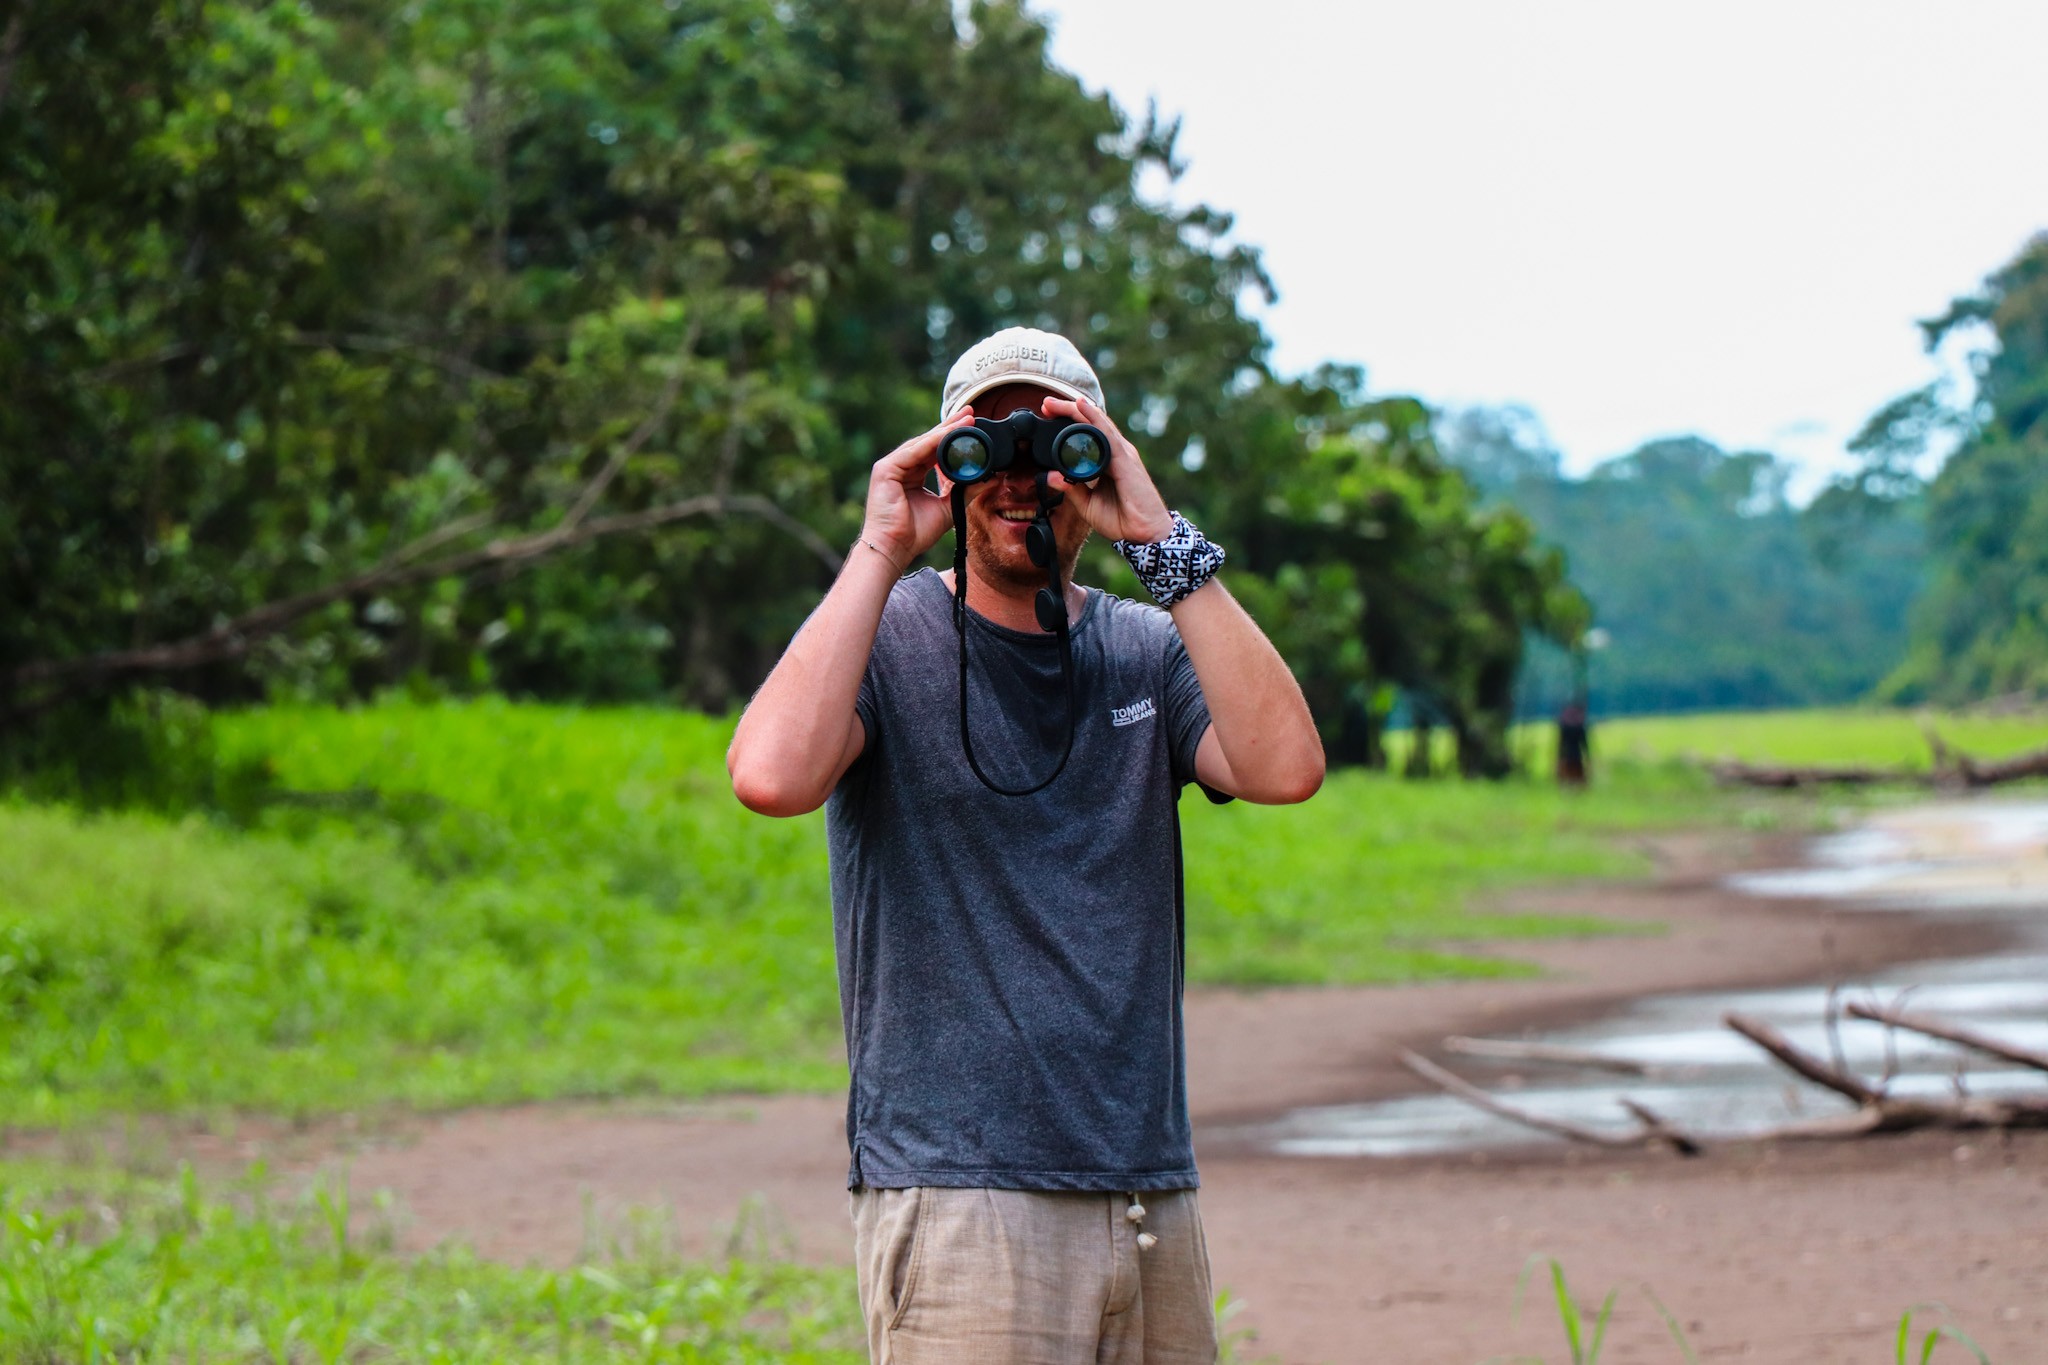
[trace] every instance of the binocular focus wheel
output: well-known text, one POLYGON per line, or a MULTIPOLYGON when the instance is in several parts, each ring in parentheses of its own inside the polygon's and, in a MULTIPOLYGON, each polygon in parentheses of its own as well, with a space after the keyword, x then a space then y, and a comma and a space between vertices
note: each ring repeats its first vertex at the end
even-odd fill
POLYGON ((1065 623, 1066 614, 1063 603, 1050 588, 1039 589, 1035 602, 1036 616, 1041 629, 1049 633, 1058 633, 1065 623))

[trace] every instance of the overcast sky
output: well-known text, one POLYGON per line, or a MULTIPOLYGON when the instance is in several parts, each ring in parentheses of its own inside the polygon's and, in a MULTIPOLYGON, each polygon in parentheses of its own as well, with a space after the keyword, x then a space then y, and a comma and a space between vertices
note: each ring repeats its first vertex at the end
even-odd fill
POLYGON ((1365 364, 1373 390, 1413 392, 1435 402, 1521 402, 1536 410, 1575 471, 1661 435, 1696 431, 1726 446, 1767 448, 1803 462, 1809 486, 1876 406, 1935 374, 1913 321, 1936 314, 2048 225, 2048 4, 2040 0, 1730 0, 1692 5, 1653 0, 1417 0, 1326 3, 1321 0, 1040 0, 1032 7, 1054 24, 1054 59, 1135 112, 1151 97, 1185 120, 1181 148, 1192 168, 1173 194, 1235 212, 1241 239, 1262 247, 1282 300, 1265 316, 1285 371, 1333 358, 1365 364))

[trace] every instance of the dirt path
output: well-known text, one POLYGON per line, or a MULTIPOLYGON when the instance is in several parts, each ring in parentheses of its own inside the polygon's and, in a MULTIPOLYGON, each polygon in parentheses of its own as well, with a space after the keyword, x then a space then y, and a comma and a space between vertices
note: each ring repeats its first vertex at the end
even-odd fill
MULTIPOLYGON (((1542 979, 1389 989, 1191 993, 1188 1004, 1191 1092, 1216 1280, 1245 1305, 1233 1324, 1257 1333, 1247 1352, 1288 1362, 1469 1363, 1517 1351, 1567 1359, 1555 1315, 1539 1298, 1511 1324, 1512 1286, 1532 1253, 1563 1259, 1583 1299, 1625 1285, 1605 1359, 1610 1365, 1681 1360, 1651 1302, 1632 1286, 1647 1285, 1686 1325, 1701 1358, 1825 1364, 1889 1360, 1901 1310, 1941 1300, 2001 1365, 2048 1363, 2048 1140, 1919 1140, 1720 1152, 1700 1161, 1545 1150, 1509 1159, 1291 1160, 1266 1157, 1231 1135, 1248 1122, 1306 1104, 1360 1100, 1414 1089, 1389 1058, 1399 1042, 1568 1021, 1649 991, 1846 977, 1886 963, 1986 950, 1990 932, 1893 916, 1754 902, 1719 888, 1730 867, 1789 861, 1789 840, 1664 840, 1656 884, 1546 893, 1517 904, 1665 923, 1669 933, 1514 947, 1552 971, 1542 979)), ((689 1247, 716 1252, 733 1236, 767 1237, 810 1259, 848 1259, 841 1099, 782 1097, 667 1107, 535 1107, 415 1119, 337 1152, 331 1133, 190 1140, 193 1155, 233 1163, 261 1154, 292 1170, 346 1159, 355 1190, 392 1190, 413 1246, 457 1236, 492 1257, 566 1260, 619 1226, 627 1208, 666 1207, 689 1247)))

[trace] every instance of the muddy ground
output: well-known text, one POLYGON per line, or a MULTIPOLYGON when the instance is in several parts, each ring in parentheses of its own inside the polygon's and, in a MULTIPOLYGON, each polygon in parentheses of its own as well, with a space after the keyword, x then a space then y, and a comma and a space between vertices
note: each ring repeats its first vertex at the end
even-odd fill
MULTIPOLYGON (((1243 1354, 1287 1362, 1469 1363, 1519 1353, 1569 1360, 1554 1309, 1537 1296, 1512 1320, 1515 1280, 1533 1254, 1559 1257, 1585 1300, 1621 1288, 1604 1362, 1681 1362, 1650 1293, 1672 1310, 1703 1362, 1736 1359, 1809 1365, 1892 1360, 1900 1312, 1936 1300, 2002 1365, 2048 1363, 2048 1134, 1721 1148, 1701 1159, 1548 1147, 1519 1154, 1389 1160, 1273 1158, 1245 1136, 1257 1124, 1301 1105, 1356 1101, 1414 1090, 1415 1082, 1391 1060, 1396 1046, 1569 1022, 1646 992, 1845 978, 1890 963, 1992 950, 1997 931, 1954 922, 1744 899, 1720 886, 1730 868, 1785 863, 1797 854, 1791 840, 1715 836, 1658 841, 1656 881, 1522 896, 1516 904, 1665 924, 1668 933, 1511 947, 1550 970, 1543 979, 1398 988, 1191 993, 1188 1004, 1191 1094, 1215 1278, 1243 1306, 1231 1325, 1254 1333, 1243 1354)), ((373 1135, 242 1128, 236 1136, 174 1138, 189 1155, 229 1165, 261 1155, 290 1172, 346 1162, 355 1191, 391 1190, 412 1246, 458 1237, 495 1258, 569 1260, 638 1206, 667 1208, 690 1248, 716 1253, 736 1235, 825 1262, 849 1258, 841 1099, 781 1096, 681 1106, 544 1107, 468 1112, 382 1124, 373 1135)), ((1950 1345, 1935 1360, 1968 1358, 1950 1345)))

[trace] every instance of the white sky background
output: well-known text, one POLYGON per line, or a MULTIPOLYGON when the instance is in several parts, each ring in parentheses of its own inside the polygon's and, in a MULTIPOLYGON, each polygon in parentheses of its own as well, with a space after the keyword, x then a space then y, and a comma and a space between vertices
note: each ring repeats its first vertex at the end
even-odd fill
POLYGON ((1235 212, 1238 238, 1261 247, 1282 298, 1265 316, 1283 372, 1334 359, 1363 363, 1374 392, 1411 392, 1435 403, 1522 402, 1538 412, 1574 473, 1657 436, 1696 432, 1728 448, 1765 448, 1800 462, 1809 493, 1875 407, 1936 375, 1915 324, 1975 287, 2048 223, 2048 4, 2038 0, 1727 0, 1713 4, 1585 0, 1254 0, 1038 0, 1031 7, 1054 24, 1054 60, 1137 114, 1150 96, 1185 119, 1180 150, 1192 166, 1172 197, 1235 212))

